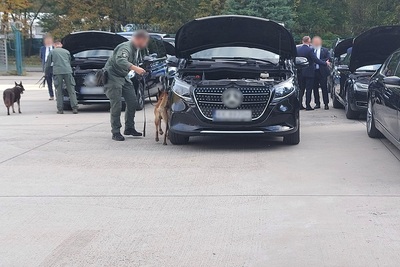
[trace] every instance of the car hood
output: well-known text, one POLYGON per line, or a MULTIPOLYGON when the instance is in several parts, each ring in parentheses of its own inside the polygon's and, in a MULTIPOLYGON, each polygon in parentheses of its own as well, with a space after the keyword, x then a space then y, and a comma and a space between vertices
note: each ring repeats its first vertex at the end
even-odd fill
POLYGON ((353 48, 350 63, 350 69, 353 73, 357 68, 364 66, 377 64, 381 64, 395 51, 400 47, 400 24, 395 26, 384 26, 373 28, 363 33, 354 39, 353 48))
POLYGON ((117 45, 128 40, 124 37, 114 33, 109 32, 93 31, 85 31, 83 32, 78 32, 72 33, 66 36, 62 40, 63 48, 67 49, 71 54, 75 54, 83 51, 92 50, 113 50, 117 45))
POLYGON ((347 53, 348 49, 352 47, 353 45, 354 38, 347 38, 349 39, 345 39, 339 42, 334 49, 334 55, 335 57, 339 57, 342 55, 347 53))
POLYGON ((246 47, 263 49, 278 54, 284 58, 294 58, 296 55, 296 47, 291 33, 283 26, 275 22, 265 19, 254 17, 230 15, 220 16, 208 17, 194 20, 183 25, 177 32, 175 42, 176 56, 180 58, 189 58, 191 54, 208 49, 212 48, 234 46, 239 47, 241 46, 246 47))

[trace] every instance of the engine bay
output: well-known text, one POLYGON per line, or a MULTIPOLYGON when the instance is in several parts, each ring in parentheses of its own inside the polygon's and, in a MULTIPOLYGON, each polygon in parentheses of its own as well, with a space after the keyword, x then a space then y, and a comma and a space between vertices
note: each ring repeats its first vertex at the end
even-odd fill
POLYGON ((283 70, 263 71, 249 71, 227 70, 209 70, 201 72, 194 72, 190 71, 181 73, 181 78, 186 82, 193 85, 204 84, 213 84, 222 83, 220 84, 243 81, 249 83, 277 84, 286 80, 290 77, 291 73, 288 71, 283 70))

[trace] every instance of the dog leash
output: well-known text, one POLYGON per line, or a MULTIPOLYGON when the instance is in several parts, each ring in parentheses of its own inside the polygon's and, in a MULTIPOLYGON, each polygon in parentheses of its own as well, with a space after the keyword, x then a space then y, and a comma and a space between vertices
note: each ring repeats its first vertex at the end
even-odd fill
MULTIPOLYGON (((144 119, 143 126, 143 137, 146 137, 146 124, 147 120, 146 115, 146 105, 147 104, 143 103, 143 121, 144 119)), ((145 75, 142 76, 144 85, 146 84, 146 82, 145 75)))
POLYGON ((38 81, 38 82, 35 83, 38 84, 39 84, 39 88, 41 88, 45 87, 46 83, 46 78, 45 80, 46 76, 42 76, 38 81))

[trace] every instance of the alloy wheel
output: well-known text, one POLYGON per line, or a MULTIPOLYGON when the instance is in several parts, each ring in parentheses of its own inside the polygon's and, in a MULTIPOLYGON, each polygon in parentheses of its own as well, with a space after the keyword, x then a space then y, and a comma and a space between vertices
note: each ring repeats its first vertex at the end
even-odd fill
POLYGON ((373 117, 372 104, 372 100, 370 99, 368 100, 367 117, 367 129, 369 133, 371 130, 373 117))

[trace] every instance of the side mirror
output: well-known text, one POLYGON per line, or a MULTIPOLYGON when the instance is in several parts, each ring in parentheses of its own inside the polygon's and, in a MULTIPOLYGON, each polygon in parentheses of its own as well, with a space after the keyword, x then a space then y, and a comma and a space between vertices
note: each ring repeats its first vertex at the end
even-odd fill
POLYGON ((164 42, 164 46, 166 51, 166 54, 171 56, 175 56, 175 48, 172 44, 165 41, 162 42, 164 42))
POLYGON ((346 72, 350 71, 350 70, 348 65, 339 65, 337 68, 338 71, 343 72, 345 72, 348 71, 346 72))
POLYGON ((400 77, 394 76, 388 76, 390 77, 385 77, 384 80, 384 84, 394 86, 400 86, 400 77))
POLYGON ((303 57, 296 57, 295 60, 295 67, 298 69, 305 68, 309 66, 309 63, 307 58, 303 57))

